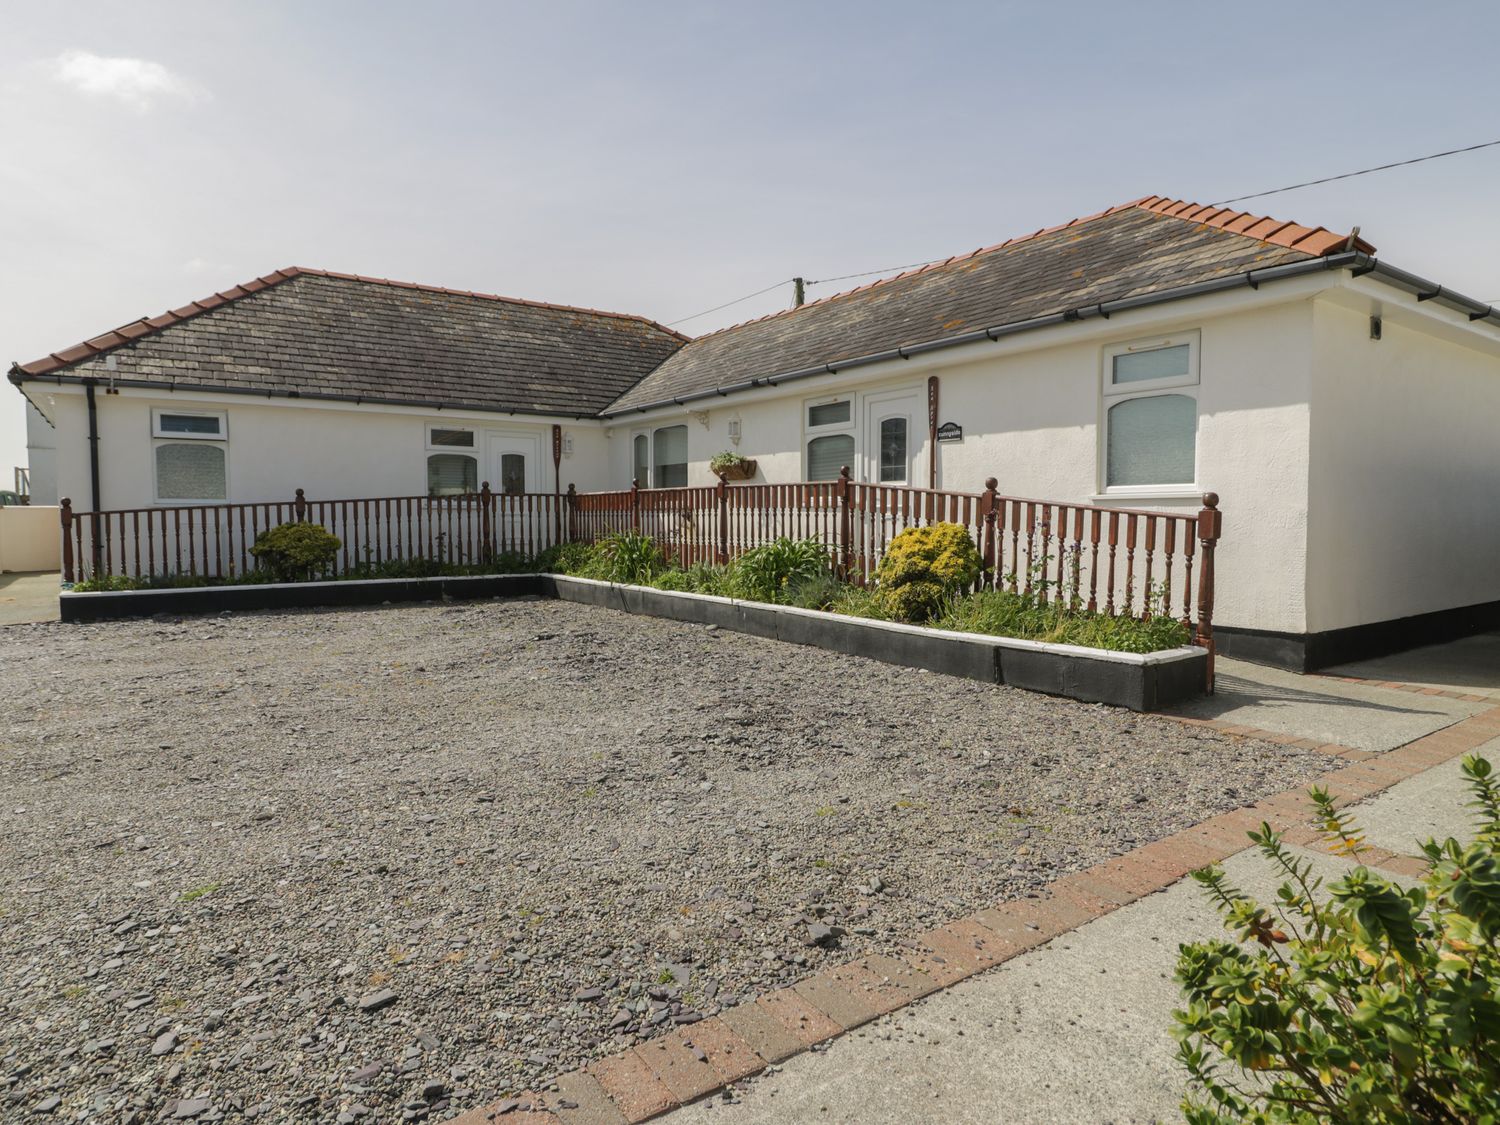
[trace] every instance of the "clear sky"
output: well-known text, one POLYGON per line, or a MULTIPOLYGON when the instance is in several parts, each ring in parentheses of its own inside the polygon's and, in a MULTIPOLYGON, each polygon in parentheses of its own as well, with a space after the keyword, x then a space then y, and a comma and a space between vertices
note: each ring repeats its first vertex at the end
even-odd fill
MULTIPOLYGON (((799 3, 422 2, 8 2, 0 8, 0 362, 25 361, 282 266, 296 264, 633 312, 670 322, 797 274, 816 279, 949 256, 1151 193, 1206 202, 1499 137, 1500 81, 1491 4, 1365 0, 1242 5, 803 0, 799 3)), ((1492 212, 1500 187, 1500 148, 1245 203, 1273 216, 1344 231, 1356 223, 1384 258, 1481 299, 1500 301, 1500 235, 1492 212)), ((25 457, 20 395, 0 386, 0 489, 25 457)), ((789 286, 680 327, 696 333, 773 310, 791 297, 789 286)))

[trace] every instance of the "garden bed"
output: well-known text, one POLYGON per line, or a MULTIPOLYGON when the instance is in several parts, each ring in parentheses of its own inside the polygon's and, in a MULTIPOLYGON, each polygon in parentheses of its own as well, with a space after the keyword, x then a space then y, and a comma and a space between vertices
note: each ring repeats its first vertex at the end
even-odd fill
MULTIPOLYGON (((164 614, 192 614, 536 595, 608 607, 632 613, 688 621, 931 671, 1141 711, 1158 710, 1204 693, 1207 673, 1207 651, 1188 646, 1147 653, 1129 653, 931 628, 746 600, 552 574, 505 575, 224 586, 61 594, 62 621, 80 623, 164 614)), ((715 675, 733 678, 736 670, 722 667, 715 675)))
MULTIPOLYGON (((1158 710, 1205 693, 1208 651, 1188 645, 1150 653, 1128 653, 903 624, 752 601, 558 575, 542 575, 544 592, 565 600, 603 606, 627 612, 693 622, 902 665, 1090 702, 1106 703, 1139 711, 1158 710)), ((733 676, 733 669, 722 669, 720 675, 733 676)))

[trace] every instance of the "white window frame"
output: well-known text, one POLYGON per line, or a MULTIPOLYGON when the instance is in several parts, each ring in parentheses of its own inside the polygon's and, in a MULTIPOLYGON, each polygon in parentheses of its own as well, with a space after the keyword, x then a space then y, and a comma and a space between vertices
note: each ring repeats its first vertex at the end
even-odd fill
POLYGON ((423 473, 421 491, 423 495, 430 495, 430 488, 427 482, 431 455, 442 454, 470 457, 474 461, 476 490, 483 477, 480 453, 479 433, 476 427, 460 423, 427 423, 424 428, 424 439, 423 473), (437 429, 465 432, 471 436, 472 440, 469 446, 446 445, 434 444, 432 434, 437 429))
POLYGON ((646 489, 652 487, 651 479, 654 465, 652 427, 631 430, 629 449, 631 480, 639 484, 639 488, 646 489), (636 443, 638 438, 644 438, 646 443, 646 461, 643 474, 638 477, 636 473, 637 468, 635 456, 636 443))
POLYGON ((426 449, 431 452, 468 453, 477 456, 479 446, 478 432, 474 426, 458 424, 430 423, 425 427, 426 449), (466 446, 434 444, 432 434, 437 429, 468 433, 473 440, 466 446))
POLYGON ((227 411, 213 411, 152 408, 152 438, 176 441, 183 440, 203 440, 228 442, 227 411), (213 434, 164 430, 162 426, 163 416, 175 416, 216 419, 219 426, 218 432, 213 434))
POLYGON ((800 409, 802 426, 801 455, 802 480, 810 480, 810 467, 809 448, 811 441, 819 437, 846 434, 854 440, 850 463, 852 473, 858 464, 860 445, 857 425, 861 414, 856 393, 850 392, 822 396, 802 400, 800 409), (815 425, 811 421, 812 408, 846 401, 850 407, 848 421, 815 425))
POLYGON ((171 507, 212 506, 228 503, 231 495, 230 470, 228 455, 228 434, 227 411, 212 411, 164 408, 153 408, 151 419, 152 438, 151 445, 151 462, 153 501, 154 505, 171 507), (221 447, 224 460, 224 472, 225 494, 223 498, 188 498, 163 496, 160 490, 157 449, 167 445, 196 443, 205 441, 216 443, 221 447), (218 420, 219 430, 218 434, 184 433, 162 429, 161 421, 162 415, 197 417, 211 417, 218 420))
POLYGON ((1196 414, 1200 376, 1201 331, 1193 329, 1162 336, 1137 339, 1106 345, 1102 350, 1098 423, 1097 462, 1097 499, 1128 497, 1156 498, 1195 497, 1201 492, 1197 484, 1198 472, 1197 426, 1194 427, 1193 481, 1164 484, 1109 485, 1108 478, 1109 412, 1111 407, 1130 399, 1158 397, 1168 394, 1183 395, 1193 400, 1196 414), (1119 356, 1181 346, 1188 345, 1188 371, 1183 375, 1119 384, 1113 383, 1114 359, 1119 356))
MULTIPOLYGON (((634 476, 636 468, 635 459, 635 443, 638 438, 644 437, 646 441, 647 455, 647 463, 645 467, 644 479, 639 479, 639 485, 643 489, 670 487, 680 487, 662 485, 656 480, 657 456, 657 444, 656 435, 659 430, 674 428, 680 426, 687 427, 687 423, 674 421, 668 419, 654 425, 634 429, 630 432, 629 453, 632 479, 638 479, 634 476)), ((687 428, 689 448, 686 464, 691 482, 692 457, 691 452, 691 429, 687 428)))
MULTIPOLYGON (((686 487, 687 481, 681 486, 670 486, 662 484, 656 480, 658 463, 657 434, 663 430, 680 428, 684 429, 684 444, 689 445, 691 438, 691 431, 686 422, 676 422, 667 420, 649 430, 648 447, 650 455, 650 475, 652 479, 651 488, 686 487)), ((685 460, 683 464, 686 472, 690 475, 692 462, 690 449, 685 449, 685 460)))

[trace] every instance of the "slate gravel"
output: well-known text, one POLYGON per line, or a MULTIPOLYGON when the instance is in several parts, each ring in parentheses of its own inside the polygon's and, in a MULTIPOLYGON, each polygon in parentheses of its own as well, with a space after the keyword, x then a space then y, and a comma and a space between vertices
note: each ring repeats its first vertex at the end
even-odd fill
POLYGON ((1128 714, 688 625, 554 602, 525 601, 0 629, 0 1116, 104 1121, 434 1121, 539 1084, 581 1062, 789 982, 826 960, 900 949, 901 937, 1315 776, 1331 763, 1323 756, 1128 714))

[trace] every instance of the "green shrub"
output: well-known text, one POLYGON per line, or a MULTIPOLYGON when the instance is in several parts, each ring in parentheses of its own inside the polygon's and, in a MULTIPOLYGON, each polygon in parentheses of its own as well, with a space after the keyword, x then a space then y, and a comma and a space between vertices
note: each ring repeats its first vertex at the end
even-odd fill
POLYGON ((948 596, 943 586, 936 582, 918 580, 881 588, 882 600, 892 620, 908 623, 929 623, 934 618, 942 615, 948 596))
POLYGON ((905 581, 934 581, 951 591, 966 589, 978 581, 982 566, 981 557, 966 528, 958 524, 941 522, 925 526, 905 529, 892 539, 876 573, 879 584, 893 584, 892 579, 905 574, 905 581), (917 579, 918 571, 926 576, 917 579))
MULTIPOLYGON (((1321 883, 1266 824, 1251 837, 1284 878, 1273 910, 1263 907, 1229 884, 1219 868, 1195 873, 1238 938, 1181 945, 1177 973, 1189 1005, 1175 1014, 1180 1058, 1190 1076, 1190 1095, 1182 1108, 1191 1125, 1221 1125, 1231 1122, 1368 1125, 1426 1122, 1494 1122, 1500 1118, 1500 874, 1500 796, 1488 761, 1472 756, 1462 762, 1482 820, 1474 844, 1428 842, 1422 847, 1429 863, 1420 887, 1405 890, 1360 865, 1319 895, 1321 883)), ((1364 844, 1349 814, 1339 811, 1325 789, 1311 790, 1325 840, 1335 851, 1358 858, 1364 844)))
POLYGON ((187 574, 166 574, 134 577, 123 575, 108 575, 77 582, 70 588, 75 592, 110 592, 142 590, 197 588, 212 585, 211 580, 202 576, 187 574))
POLYGON ((773 603, 783 602, 788 587, 820 578, 830 572, 830 562, 827 548, 816 539, 793 540, 787 537, 782 537, 744 553, 732 565, 726 586, 727 592, 736 597, 773 603))
POLYGON ((687 569, 671 568, 658 575, 651 584, 658 589, 716 595, 722 594, 727 576, 727 568, 719 567, 706 563, 698 563, 687 569))
POLYGON ((812 610, 829 610, 840 598, 847 587, 829 571, 815 576, 798 578, 789 582, 783 594, 784 604, 812 610))
POLYGON ((1014 594, 1000 590, 987 590, 951 599, 931 623, 939 628, 1129 652, 1146 653, 1186 645, 1191 638, 1184 624, 1169 617, 1156 617, 1145 620, 1071 611, 1059 602, 1043 603, 1036 596, 1014 594))
POLYGON ((635 584, 648 584, 669 565, 660 546, 650 536, 629 532, 610 536, 597 543, 593 560, 580 575, 618 583, 635 584))
POLYGON ((331 566, 342 542, 320 525, 293 521, 260 533, 250 550, 260 567, 270 573, 279 582, 305 581, 322 576, 331 566))
POLYGON ((879 591, 872 587, 863 587, 845 583, 827 608, 831 612, 856 617, 879 620, 889 620, 891 615, 887 606, 879 591))
POLYGON ((597 563, 597 552, 594 544, 582 542, 567 542, 546 548, 536 559, 537 570, 568 575, 581 575, 597 563))
POLYGON ((907 528, 892 539, 876 571, 876 580, 891 617, 908 623, 924 623, 941 613, 948 597, 973 585, 981 575, 982 559, 966 528, 952 523, 937 523, 928 526, 907 528))

